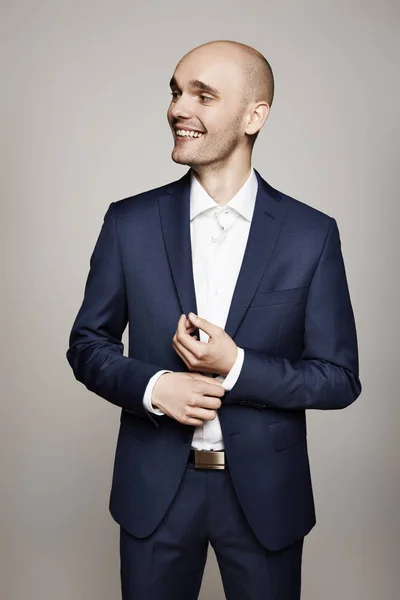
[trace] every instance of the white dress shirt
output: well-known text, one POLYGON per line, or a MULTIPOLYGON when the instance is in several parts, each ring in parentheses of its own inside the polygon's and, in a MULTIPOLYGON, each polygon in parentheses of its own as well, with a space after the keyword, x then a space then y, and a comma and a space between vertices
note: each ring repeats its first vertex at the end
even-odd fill
MULTIPOLYGON (((242 263, 254 210, 258 183, 253 167, 248 179, 232 199, 224 206, 220 206, 203 188, 192 171, 190 187, 190 226, 193 272, 198 316, 224 328, 237 279, 242 263)), ((201 450, 223 450, 224 446, 218 414, 216 418, 195 428, 191 447, 201 450)), ((237 357, 231 370, 226 377, 216 376, 226 390, 230 390, 236 382, 242 367, 245 352, 239 347, 237 357)), ((154 386, 159 377, 170 370, 159 370, 149 381, 144 394, 143 403, 147 411, 160 415, 164 414, 161 410, 152 406, 151 397, 154 386)), ((200 342, 208 342, 208 335, 200 329, 200 342)), ((213 377, 211 373, 203 374, 213 377)))

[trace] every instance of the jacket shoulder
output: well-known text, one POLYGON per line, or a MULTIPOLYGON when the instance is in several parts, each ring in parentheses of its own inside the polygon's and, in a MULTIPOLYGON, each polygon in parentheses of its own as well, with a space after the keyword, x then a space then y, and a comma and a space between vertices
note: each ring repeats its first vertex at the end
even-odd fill
POLYGON ((152 207, 157 202, 158 198, 166 193, 172 182, 168 183, 155 188, 148 190, 117 200, 113 203, 117 214, 125 215, 135 210, 140 210, 146 207, 147 208, 152 207))
POLYGON ((282 204, 285 210, 285 216, 283 226, 283 232, 290 235, 291 242, 294 246, 296 240, 299 244, 303 244, 306 239, 308 248, 312 242, 316 248, 320 248, 324 244, 328 234, 332 227, 337 230, 337 224, 335 218, 329 214, 312 206, 273 187, 268 183, 263 180, 266 184, 269 195, 282 204))
POLYGON ((331 221, 335 217, 314 207, 307 203, 282 192, 277 190, 275 190, 277 194, 279 194, 281 200, 286 203, 289 215, 295 219, 300 219, 301 222, 319 225, 329 225, 331 221))
POLYGON ((299 224, 315 224, 316 226, 329 227, 334 219, 331 215, 318 209, 307 203, 285 193, 272 186, 269 182, 264 179, 260 173, 256 170, 258 184, 262 186, 268 195, 276 201, 282 203, 286 212, 286 221, 289 217, 289 220, 295 219, 299 220, 299 224))

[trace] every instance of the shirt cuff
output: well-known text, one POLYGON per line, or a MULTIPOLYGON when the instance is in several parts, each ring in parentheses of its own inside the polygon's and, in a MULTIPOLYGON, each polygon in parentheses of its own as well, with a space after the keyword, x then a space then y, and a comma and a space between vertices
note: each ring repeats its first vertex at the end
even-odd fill
POLYGON ((153 375, 150 379, 146 387, 143 398, 143 404, 147 411, 157 415, 162 415, 166 414, 161 411, 161 410, 157 408, 152 406, 151 400, 153 389, 160 376, 165 373, 170 372, 174 372, 169 370, 160 370, 153 375))
POLYGON ((244 359, 244 351, 241 347, 237 347, 238 353, 235 362, 230 371, 225 377, 218 375, 215 379, 219 380, 222 384, 225 390, 228 391, 233 388, 240 374, 242 367, 244 359))

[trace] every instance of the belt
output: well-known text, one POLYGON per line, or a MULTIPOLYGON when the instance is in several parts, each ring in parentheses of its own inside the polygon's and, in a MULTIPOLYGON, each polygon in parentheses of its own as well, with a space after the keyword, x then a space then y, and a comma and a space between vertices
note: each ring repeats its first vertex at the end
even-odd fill
POLYGON ((196 469, 224 469, 228 468, 225 452, 224 450, 216 451, 198 450, 191 447, 188 460, 189 463, 194 463, 196 469))

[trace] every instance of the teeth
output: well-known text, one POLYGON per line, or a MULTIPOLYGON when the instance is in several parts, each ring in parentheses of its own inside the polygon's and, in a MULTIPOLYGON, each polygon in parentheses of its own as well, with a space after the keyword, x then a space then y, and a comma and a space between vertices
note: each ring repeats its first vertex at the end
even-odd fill
POLYGON ((185 130, 176 130, 176 134, 179 136, 186 137, 196 137, 194 138, 200 137, 203 135, 202 133, 185 130))

